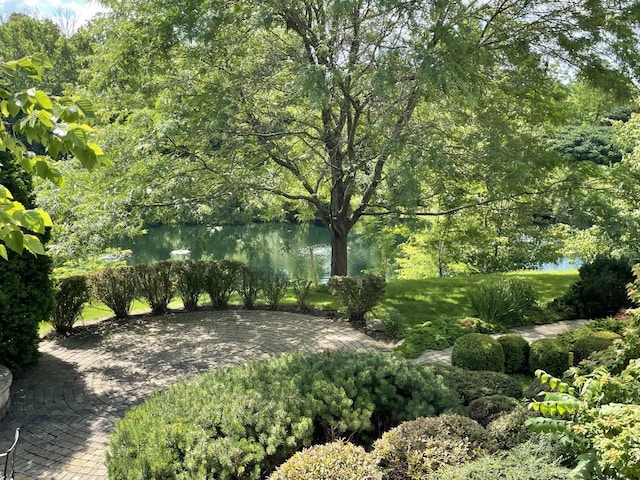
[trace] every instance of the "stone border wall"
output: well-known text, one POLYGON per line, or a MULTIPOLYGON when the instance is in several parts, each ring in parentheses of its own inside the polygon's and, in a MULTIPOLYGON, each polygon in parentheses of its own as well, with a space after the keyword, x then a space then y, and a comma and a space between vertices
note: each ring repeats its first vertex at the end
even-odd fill
POLYGON ((10 389, 12 382, 12 375, 10 371, 4 366, 0 365, 0 420, 2 420, 8 413, 10 405, 10 389))

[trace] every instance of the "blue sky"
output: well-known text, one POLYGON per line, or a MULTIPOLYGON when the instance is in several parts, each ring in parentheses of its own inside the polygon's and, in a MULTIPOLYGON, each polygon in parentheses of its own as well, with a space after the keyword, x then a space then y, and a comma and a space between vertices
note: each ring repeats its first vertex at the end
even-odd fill
POLYGON ((74 12, 77 26, 83 25, 99 12, 105 10, 94 0, 0 0, 0 12, 5 19, 13 11, 30 13, 36 11, 43 16, 54 19, 61 9, 70 10, 74 12))

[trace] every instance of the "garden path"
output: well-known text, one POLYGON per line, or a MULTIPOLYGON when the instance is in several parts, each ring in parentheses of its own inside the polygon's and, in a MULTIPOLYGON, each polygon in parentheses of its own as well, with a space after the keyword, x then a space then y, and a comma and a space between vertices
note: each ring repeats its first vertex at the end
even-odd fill
POLYGON ((352 329, 346 322, 286 312, 248 311, 230 311, 220 312, 200 312, 158 317, 139 317, 123 323, 106 322, 81 328, 71 337, 43 341, 40 345, 41 357, 37 363, 24 369, 11 388, 12 403, 8 417, 0 422, 0 446, 10 446, 14 428, 21 427, 21 437, 17 452, 16 479, 94 480, 106 478, 105 455, 115 420, 156 390, 166 388, 182 379, 223 366, 244 363, 250 360, 297 350, 311 352, 334 349, 376 351, 388 351, 390 347, 352 329))

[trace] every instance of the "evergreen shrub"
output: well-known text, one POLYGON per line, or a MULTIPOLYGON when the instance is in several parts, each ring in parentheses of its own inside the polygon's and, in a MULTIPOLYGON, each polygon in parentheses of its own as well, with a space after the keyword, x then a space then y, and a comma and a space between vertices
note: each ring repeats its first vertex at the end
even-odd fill
POLYGON ((238 287, 241 273, 244 266, 241 262, 225 260, 211 260, 206 262, 203 274, 203 283, 204 289, 209 296, 214 309, 223 309, 227 308, 230 296, 238 287))
POLYGON ((498 479, 511 480, 565 480, 570 477, 570 470, 561 466, 562 452, 547 438, 539 436, 523 444, 517 446, 511 450, 498 452, 492 455, 481 457, 462 465, 452 465, 441 470, 434 479, 440 480, 494 480, 498 479))
POLYGON ((513 410, 519 406, 520 402, 514 398, 503 395, 491 395, 493 396, 482 397, 472 401, 468 407, 468 416, 472 419, 476 421, 484 427, 505 413, 513 410))
POLYGON ((505 355, 501 344, 489 335, 477 333, 471 333, 460 337, 454 342, 452 353, 452 365, 469 370, 486 370, 498 372, 505 372, 505 355))
POLYGON ((51 321, 57 333, 66 333, 70 331, 81 314, 85 303, 90 299, 89 287, 86 276, 73 276, 57 280, 54 292, 54 307, 51 316, 51 321))
POLYGON ((276 470, 269 478, 275 480, 382 480, 382 474, 370 455, 361 447, 341 440, 326 444, 313 446, 296 453, 276 470))
POLYGON ((530 347, 528 341, 518 335, 513 334, 501 335, 497 340, 502 346, 505 357, 505 373, 521 373, 528 372, 528 363, 530 347))
POLYGON ((614 340, 622 338, 619 335, 613 332, 605 331, 601 331, 577 339, 573 347, 573 352, 574 356, 573 363, 577 364, 588 357, 591 353, 604 350, 613 344, 614 340))
POLYGON ((536 414, 520 404, 514 409, 499 416, 488 424, 487 429, 490 439, 495 448, 501 450, 508 450, 529 440, 532 435, 525 424, 526 420, 536 415, 536 414))
POLYGON ((383 297, 386 283, 384 277, 372 274, 365 274, 364 276, 358 277, 336 276, 331 277, 329 281, 329 286, 333 295, 338 297, 342 305, 346 310, 350 321, 357 326, 364 326, 365 322, 365 314, 372 310, 381 299, 383 297))
POLYGON ((619 259, 602 256, 598 256, 594 261, 582 265, 579 270, 580 280, 572 285, 570 292, 561 298, 557 303, 565 308, 570 315, 576 318, 603 318, 615 314, 622 308, 631 307, 631 301, 627 294, 627 285, 634 280, 629 260, 624 258, 619 259))
POLYGON ((265 302, 270 309, 277 309, 281 300, 284 298, 287 292, 288 284, 288 280, 285 275, 277 272, 274 273, 264 274, 262 278, 262 292, 265 302))
MULTIPOLYGON (((15 374, 19 373, 23 365, 33 362, 37 359, 39 338, 38 332, 39 322, 49 320, 53 304, 53 282, 50 277, 51 271, 51 262, 48 256, 44 255, 35 256, 25 252, 21 255, 9 250, 8 261, 0 258, 0 364, 6 366, 15 374)), ((31 178, 14 157, 5 152, 0 152, 0 183, 11 191, 15 201, 22 203, 26 209, 35 208, 31 178)), ((43 244, 48 238, 48 234, 38 236, 43 244)))
POLYGON ((104 304, 113 311, 116 318, 119 319, 129 318, 133 302, 136 296, 137 285, 135 272, 133 267, 120 267, 118 268, 106 268, 94 274, 90 277, 90 283, 92 288, 93 296, 104 304))
POLYGON ((151 313, 155 315, 166 313, 174 291, 173 277, 174 273, 174 262, 168 261, 162 261, 149 264, 134 265, 133 270, 138 290, 151 307, 151 313))
POLYGON ((486 430, 474 420, 460 415, 442 415, 434 418, 420 418, 402 423, 397 427, 383 434, 381 438, 374 443, 373 455, 385 474, 385 478, 391 480, 432 478, 437 471, 446 465, 456 465, 467 462, 489 451, 490 447, 486 430))
POLYGON ((252 479, 263 478, 302 447, 343 437, 367 446, 384 431, 407 419, 463 410, 457 397, 428 369, 390 356, 342 352, 327 352, 310 355, 298 353, 252 362, 246 365, 217 370, 194 378, 153 396, 118 420, 110 444, 107 461, 110 478, 128 478, 136 472, 144 471, 147 478, 189 478, 252 479))
POLYGON ((571 365, 571 358, 570 353, 566 346, 560 341, 554 338, 535 340, 530 346, 529 365, 530 371, 533 373, 538 370, 543 370, 552 375, 560 377, 571 365))
POLYGON ((185 260, 181 261, 174 261, 173 264, 175 279, 175 287, 182 301, 185 311, 194 311, 197 309, 199 300, 203 290, 203 274, 205 263, 201 261, 191 260, 185 260))
POLYGON ((262 283, 262 273, 251 268, 245 265, 243 265, 241 269, 240 278, 240 285, 239 290, 243 300, 244 306, 249 309, 253 309, 255 307, 262 283))
POLYGON ((518 381, 510 376, 503 373, 487 371, 473 371, 445 365, 429 365, 428 368, 434 373, 440 376, 445 384, 460 396, 464 405, 469 405, 472 401, 481 397, 496 395, 503 395, 515 398, 522 398, 522 386, 518 381))

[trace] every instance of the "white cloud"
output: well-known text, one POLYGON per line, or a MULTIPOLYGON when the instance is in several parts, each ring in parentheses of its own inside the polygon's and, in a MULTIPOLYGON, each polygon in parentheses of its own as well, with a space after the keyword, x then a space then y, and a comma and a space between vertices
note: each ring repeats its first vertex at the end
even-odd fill
POLYGON ((25 12, 30 13, 37 12, 38 14, 56 21, 59 15, 60 9, 71 10, 75 16, 76 29, 85 24, 98 13, 106 11, 107 9, 94 0, 0 0, 0 10, 5 18, 12 12, 25 12))

